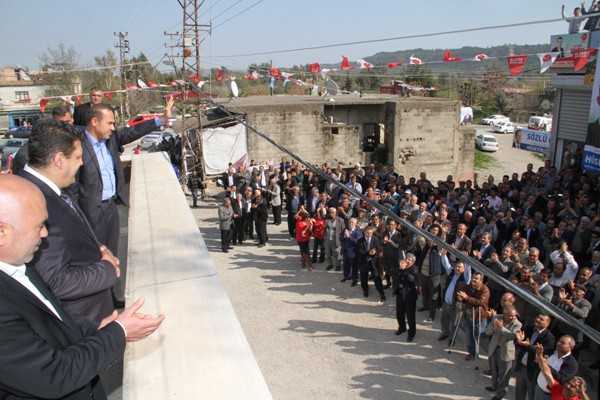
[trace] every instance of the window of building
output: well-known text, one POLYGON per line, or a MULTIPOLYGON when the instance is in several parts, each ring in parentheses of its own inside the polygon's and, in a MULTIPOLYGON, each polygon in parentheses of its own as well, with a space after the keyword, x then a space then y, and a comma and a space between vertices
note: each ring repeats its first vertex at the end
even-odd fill
POLYGON ((28 91, 17 91, 16 90, 15 95, 17 102, 29 102, 31 101, 30 96, 28 91))

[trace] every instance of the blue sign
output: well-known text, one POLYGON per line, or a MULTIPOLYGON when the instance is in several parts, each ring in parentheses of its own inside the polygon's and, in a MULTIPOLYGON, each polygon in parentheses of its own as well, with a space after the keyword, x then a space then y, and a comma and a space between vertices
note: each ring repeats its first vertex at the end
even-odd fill
POLYGON ((551 136, 550 132, 527 129, 517 129, 514 135, 514 139, 515 147, 525 150, 545 154, 550 145, 551 136))
POLYGON ((589 145, 585 145, 584 150, 584 154, 583 158, 582 167, 585 171, 589 172, 600 173, 600 148, 589 145))

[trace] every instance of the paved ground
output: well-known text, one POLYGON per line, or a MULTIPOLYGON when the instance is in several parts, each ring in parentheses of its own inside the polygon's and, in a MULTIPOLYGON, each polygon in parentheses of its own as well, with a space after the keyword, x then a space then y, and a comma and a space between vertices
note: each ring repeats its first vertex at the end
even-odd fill
POLYGON ((478 169, 474 170, 480 175, 480 182, 489 175, 493 175, 497 181, 501 180, 502 176, 516 171, 520 174, 525 171, 528 163, 534 164, 534 170, 543 165, 543 160, 535 153, 514 148, 512 146, 513 134, 503 134, 493 133, 489 127, 481 125, 474 125, 478 133, 490 133, 494 134, 499 144, 499 150, 494 153, 486 153, 493 157, 494 162, 485 169, 478 169))
MULTIPOLYGON (((448 355, 445 349, 436 339, 439 334, 438 325, 419 324, 416 342, 407 343, 404 336, 395 336, 394 298, 389 292, 387 305, 378 305, 374 293, 369 299, 363 299, 359 288, 340 283, 340 273, 325 271, 321 263, 314 272, 300 270, 298 251, 285 232, 284 224, 278 227, 268 224, 270 244, 260 250, 253 244, 238 246, 227 254, 221 252, 214 200, 210 200, 200 208, 193 211, 229 296, 258 362, 275 399, 421 399, 425 398, 470 400, 490 397, 483 391, 489 380, 475 370, 476 363, 464 364, 461 344, 459 353, 448 355)), ((422 322, 425 316, 420 314, 417 322, 422 322)), ((482 367, 487 363, 482 359, 478 364, 482 367)))

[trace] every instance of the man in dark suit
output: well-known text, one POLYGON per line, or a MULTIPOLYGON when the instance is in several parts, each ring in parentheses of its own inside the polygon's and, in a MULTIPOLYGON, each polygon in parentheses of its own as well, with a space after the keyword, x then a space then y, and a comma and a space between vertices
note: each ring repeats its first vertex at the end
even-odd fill
MULTIPOLYGON (((122 146, 138 139, 150 132, 159 128, 158 123, 153 120, 137 125, 135 129, 128 128, 115 131, 115 123, 114 112, 110 106, 103 104, 97 104, 92 106, 86 126, 82 141, 83 149, 83 164, 79 171, 76 183, 73 187, 74 194, 93 228, 100 242, 105 244, 113 254, 118 255, 120 230, 117 204, 128 205, 128 191, 120 158, 120 154, 122 146)), ((163 124, 169 121, 174 100, 170 98, 167 102, 163 119, 163 124)))
POLYGON ((412 342, 416 334, 416 306, 418 295, 420 290, 419 283, 419 278, 415 263, 416 258, 413 254, 408 253, 405 259, 399 261, 399 265, 395 272, 394 285, 393 289, 396 294, 396 316, 398 324, 396 335, 400 335, 407 330, 406 326, 408 322, 408 330, 407 341, 412 342))
POLYGON ((386 288, 390 288, 392 285, 393 275, 397 269, 400 258, 401 233, 396 228, 396 221, 390 218, 387 222, 387 229, 384 234, 382 247, 383 253, 383 268, 385 273, 386 283, 386 288))
POLYGON ((263 198, 261 189, 257 189, 255 192, 254 198, 252 206, 252 217, 254 221, 255 225, 255 229, 259 240, 258 247, 264 247, 268 240, 267 233, 268 207, 266 201, 267 200, 263 198))
POLYGON ((114 312, 102 320, 100 324, 93 324, 88 321, 76 321, 61 307, 60 303, 44 283, 34 268, 26 267, 48 233, 44 224, 48 217, 44 197, 35 185, 17 176, 5 175, 0 177, 0 268, 0 399, 35 399, 102 400, 106 397, 98 376, 99 372, 120 361, 123 357, 126 341, 137 341, 153 333, 163 321, 163 316, 154 317, 138 313, 143 301, 139 300, 120 315, 114 312))
POLYGON ((368 297, 369 291, 368 280, 370 272, 372 274, 375 286, 380 296, 380 302, 384 302, 386 299, 384 292, 381 278, 375 265, 376 259, 381 246, 378 238, 373 235, 374 231, 374 227, 370 226, 364 229, 364 236, 357 242, 357 252, 359 269, 361 286, 364 297, 368 297))
POLYGON ((74 182, 75 176, 82 162, 81 136, 78 131, 62 123, 44 119, 35 125, 29 140, 29 162, 21 173, 23 177, 38 187, 44 195, 48 211, 48 236, 34 258, 27 266, 36 269, 44 281, 62 303, 65 310, 74 318, 86 318, 97 323, 113 310, 111 291, 120 273, 119 261, 97 238, 82 211, 64 190, 74 182))
POLYGON ((522 400, 531 399, 534 397, 536 382, 539 372, 539 367, 535 360, 536 346, 538 344, 542 345, 546 356, 550 356, 553 352, 555 347, 555 337, 549 329, 551 320, 550 316, 543 314, 539 314, 535 319, 533 326, 526 327, 524 331, 519 332, 516 336, 517 355, 515 362, 514 373, 516 377, 515 400, 522 400))
POLYGON ((86 126, 92 106, 96 104, 101 104, 103 99, 103 92, 97 88, 92 88, 89 93, 90 101, 79 105, 75 107, 73 116, 74 124, 78 126, 86 126))
POLYGON ((496 250, 491 243, 492 239, 492 235, 488 232, 485 232, 481 237, 481 245, 479 249, 473 251, 473 255, 479 260, 483 262, 488 259, 489 259, 492 253, 496 252, 496 250))

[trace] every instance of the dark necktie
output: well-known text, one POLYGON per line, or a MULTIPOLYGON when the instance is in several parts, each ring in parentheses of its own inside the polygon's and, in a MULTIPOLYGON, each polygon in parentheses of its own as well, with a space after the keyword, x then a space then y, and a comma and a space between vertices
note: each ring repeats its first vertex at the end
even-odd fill
POLYGON ((101 245, 96 236, 89 222, 81 210, 68 195, 63 192, 60 195, 61 199, 71 208, 83 224, 86 226, 95 242, 99 245, 101 245))

